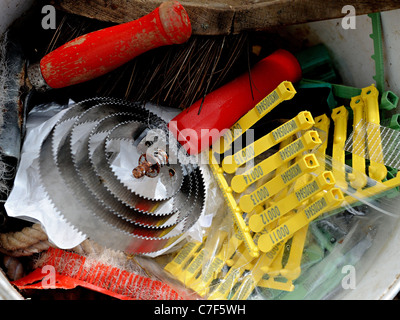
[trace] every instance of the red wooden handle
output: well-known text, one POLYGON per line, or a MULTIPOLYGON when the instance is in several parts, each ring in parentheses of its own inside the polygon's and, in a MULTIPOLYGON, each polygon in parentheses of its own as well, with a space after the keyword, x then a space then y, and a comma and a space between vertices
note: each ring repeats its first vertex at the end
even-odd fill
POLYGON ((256 64, 251 70, 252 88, 249 83, 249 78, 247 73, 242 75, 218 89, 210 93, 205 97, 204 102, 200 99, 187 109, 182 112, 169 122, 169 127, 170 131, 190 154, 194 155, 199 153, 209 147, 228 129, 240 118, 271 92, 283 81, 288 81, 295 82, 300 80, 302 74, 300 65, 296 58, 289 52, 283 49, 279 49, 256 64), (198 115, 201 104, 202 108, 198 115))
POLYGON ((169 1, 162 4, 150 13, 137 20, 107 28, 84 35, 73 40, 55 50, 44 57, 40 62, 40 69, 43 79, 50 88, 61 88, 90 80, 107 73, 124 64, 135 57, 151 49, 165 45, 185 43, 191 35, 191 26, 189 18, 183 6, 178 1, 169 1))

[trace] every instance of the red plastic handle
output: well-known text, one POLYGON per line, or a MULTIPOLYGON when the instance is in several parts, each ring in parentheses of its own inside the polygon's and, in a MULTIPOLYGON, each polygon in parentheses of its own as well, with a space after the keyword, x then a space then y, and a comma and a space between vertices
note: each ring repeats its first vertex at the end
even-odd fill
POLYGON ((283 81, 288 81, 295 82, 301 79, 301 68, 299 63, 295 57, 289 52, 283 49, 279 49, 256 64, 251 70, 252 88, 250 87, 248 73, 244 74, 206 96, 200 114, 198 114, 202 99, 199 100, 187 109, 182 112, 169 122, 169 128, 182 146, 186 149, 189 154, 194 155, 199 153, 209 147, 228 129, 239 119, 279 85, 283 81))
POLYGON ((124 64, 135 57, 151 49, 165 45, 185 43, 191 35, 191 26, 189 18, 183 6, 178 1, 164 2, 153 11, 140 19, 123 24, 107 28, 84 35, 73 40, 55 50, 44 57, 40 62, 41 73, 47 85, 53 88, 61 88, 90 80, 107 73, 124 64))

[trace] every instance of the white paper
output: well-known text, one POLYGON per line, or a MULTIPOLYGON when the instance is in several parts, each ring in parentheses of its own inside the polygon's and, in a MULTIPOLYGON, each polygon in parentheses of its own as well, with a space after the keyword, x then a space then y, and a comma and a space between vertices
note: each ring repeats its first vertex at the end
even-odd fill
POLYGON ((63 219, 53 206, 40 182, 39 171, 39 153, 42 142, 65 112, 66 109, 59 111, 64 107, 62 106, 40 110, 40 106, 34 108, 28 117, 26 127, 26 136, 23 144, 20 162, 18 168, 13 188, 5 204, 5 208, 9 216, 40 223, 47 234, 50 242, 63 249, 68 249, 78 245, 86 238, 79 233, 63 219))

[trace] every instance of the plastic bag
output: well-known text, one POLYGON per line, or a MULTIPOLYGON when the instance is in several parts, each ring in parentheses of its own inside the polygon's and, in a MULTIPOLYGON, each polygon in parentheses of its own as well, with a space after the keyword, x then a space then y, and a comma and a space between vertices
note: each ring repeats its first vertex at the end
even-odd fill
POLYGON ((51 242, 60 248, 71 248, 76 246, 86 239, 63 219, 55 209, 40 183, 39 170, 39 149, 43 141, 48 134, 69 106, 55 103, 51 103, 47 105, 39 105, 34 107, 27 118, 26 129, 26 134, 22 148, 21 157, 14 183, 13 188, 5 204, 5 208, 9 216, 24 219, 29 221, 41 223, 51 242))
MULTIPOLYGON (((398 220, 398 176, 379 182, 322 152, 323 147, 319 147, 302 153, 289 162, 276 167, 272 167, 269 173, 241 193, 231 193, 228 189, 235 175, 241 175, 249 168, 239 167, 235 173, 215 176, 220 183, 226 206, 225 211, 217 215, 202 241, 190 242, 171 256, 170 260, 164 264, 165 270, 183 285, 191 289, 204 299, 282 299, 336 299, 355 286, 368 267, 368 263, 359 263, 370 251, 377 252, 390 237, 398 220), (270 237, 275 245, 268 250, 262 250, 257 257, 252 255, 252 249, 246 245, 243 235, 248 229, 238 227, 237 218, 239 212, 246 226, 252 228, 251 220, 253 216, 261 215, 264 222, 271 219, 262 229, 250 234, 255 244, 260 248, 260 238, 270 237), (314 154, 320 167, 301 176, 290 170, 296 162, 307 154, 314 154), (313 190, 313 182, 325 172, 341 172, 333 186, 320 190, 321 184, 313 190), (333 188, 343 195, 341 202, 324 210, 318 201, 333 188), (256 193, 264 186, 279 186, 271 180, 280 175, 284 181, 290 174, 297 177, 283 189, 260 193, 256 193), (237 211, 242 198, 250 196, 259 204, 247 212, 237 211), (351 175, 362 178, 367 182, 362 189, 356 190, 350 186, 351 175), (295 218, 297 223, 303 222, 296 231, 291 230, 294 224, 287 224, 295 218), (299 220, 299 215, 307 216, 310 221, 299 220), (296 194, 305 201, 295 202, 296 194), (285 235, 284 226, 289 226, 285 235), (232 195, 236 204, 232 204, 232 195)), ((302 131, 280 146, 276 146, 255 159, 254 167, 275 154, 290 143, 304 135, 306 131, 302 131)), ((328 133, 319 131, 321 146, 328 138, 328 133)))

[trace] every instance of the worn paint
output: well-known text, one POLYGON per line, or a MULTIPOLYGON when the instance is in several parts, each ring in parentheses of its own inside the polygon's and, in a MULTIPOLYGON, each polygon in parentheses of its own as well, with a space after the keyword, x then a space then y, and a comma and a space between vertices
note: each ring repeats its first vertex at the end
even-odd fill
POLYGON ((82 36, 77 38, 67 43, 66 43, 64 47, 66 48, 76 46, 83 44, 86 40, 87 39, 86 35, 84 35, 82 36))
POLYGON ((71 41, 45 56, 40 63, 42 75, 47 84, 53 88, 60 88, 84 82, 96 78, 113 70, 145 52, 160 46, 183 43, 188 40, 191 35, 191 27, 189 19, 185 10, 179 2, 168 2, 163 4, 152 12, 140 19, 87 34, 71 41))

